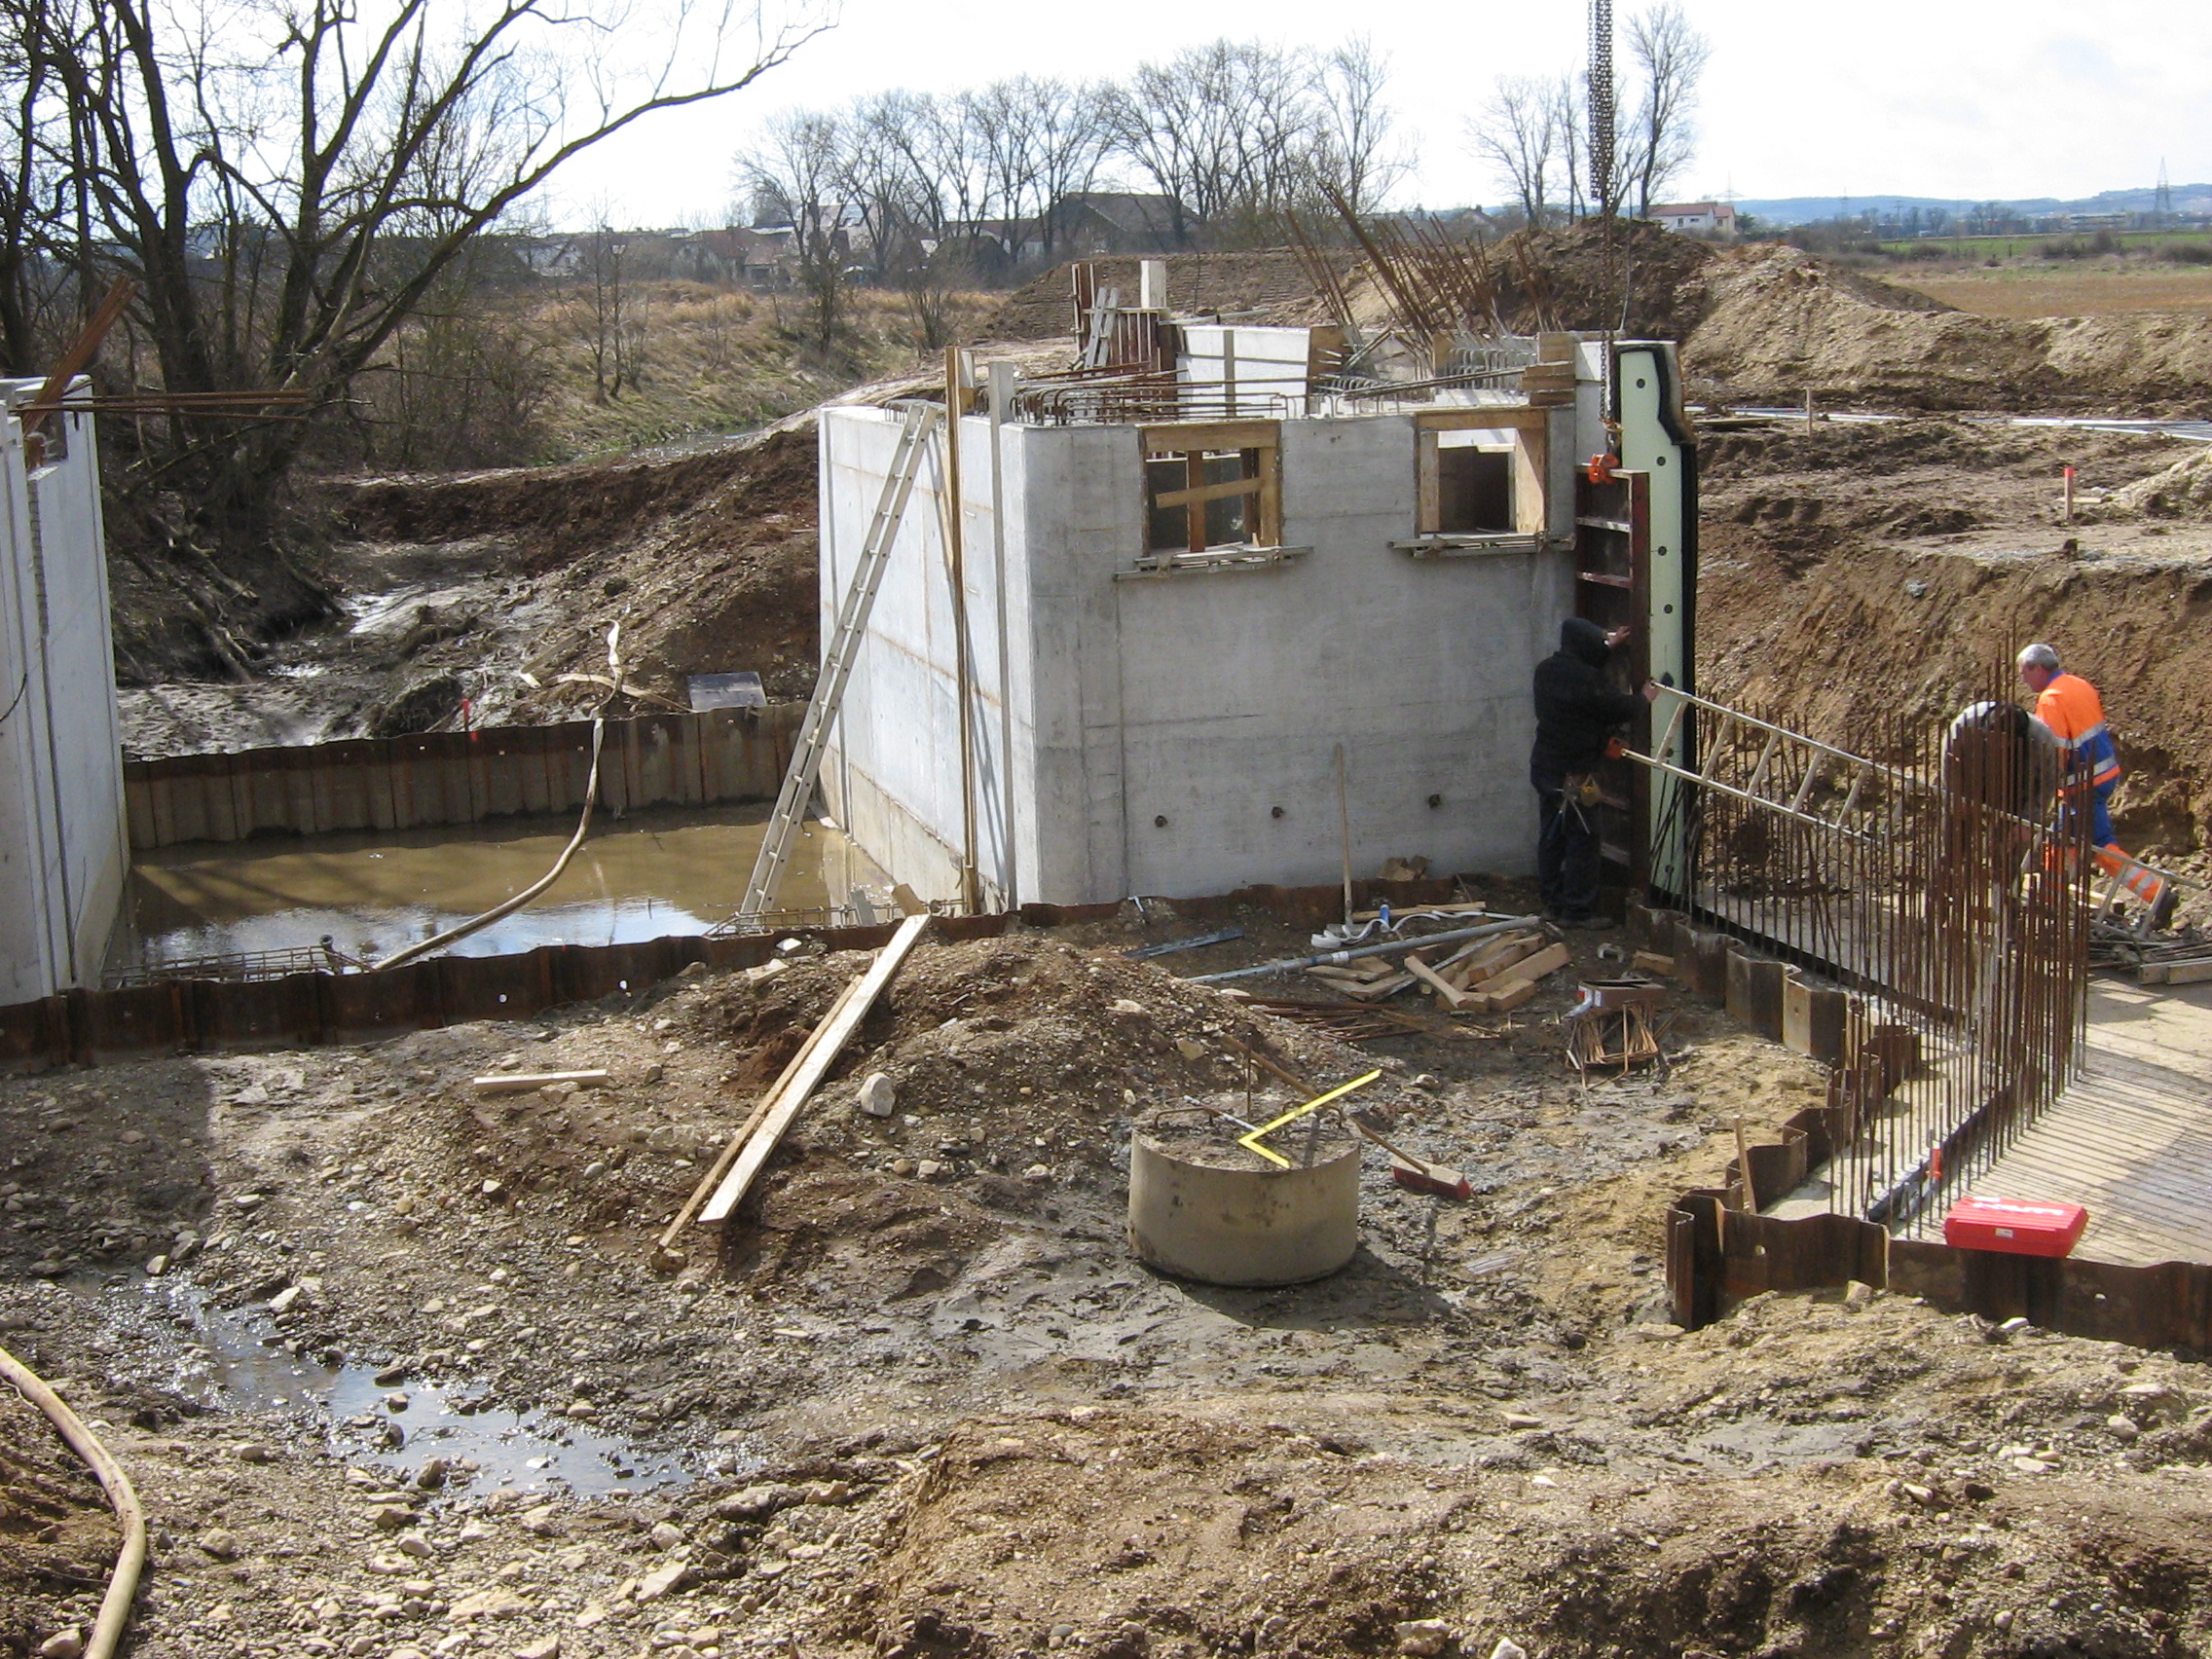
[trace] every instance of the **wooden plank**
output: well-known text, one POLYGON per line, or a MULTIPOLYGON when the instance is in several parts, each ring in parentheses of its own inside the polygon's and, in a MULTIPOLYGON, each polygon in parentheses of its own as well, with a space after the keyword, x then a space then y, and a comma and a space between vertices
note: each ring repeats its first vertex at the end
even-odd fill
POLYGON ((1428 987, 1455 1012, 1475 1002, 1477 997, 1454 985, 1417 955, 1410 955, 1404 959, 1406 969, 1428 987))
POLYGON ((1214 500, 1260 494, 1264 487, 1262 478, 1255 476, 1161 493, 1153 497, 1153 505, 1158 508, 1206 503, 1214 500))
POLYGON ((1548 409, 1512 406, 1473 407, 1455 410, 1418 412, 1415 416, 1416 429, 1431 433, 1448 430, 1513 430, 1548 434, 1549 413, 1548 409))
POLYGON ((1411 973, 1393 973, 1388 977, 1371 981, 1361 981, 1346 976, 1321 977, 1312 970, 1307 971, 1344 996, 1366 1002, 1379 1001, 1394 995, 1417 982, 1411 973))
POLYGON ((580 1087, 596 1088, 606 1086, 609 1081, 609 1073, 603 1069, 537 1074, 507 1073, 480 1076, 472 1079, 471 1086, 481 1095, 497 1095, 527 1092, 561 1083, 572 1083, 580 1087))
POLYGON ((1164 459, 1194 452, 1224 453, 1254 448, 1272 449, 1279 443, 1280 424, 1271 421, 1245 421, 1241 422, 1183 423, 1140 427, 1140 439, 1147 459, 1164 459))
POLYGON ((1417 535, 1438 535, 1441 523, 1441 489, 1439 446, 1435 429, 1417 427, 1417 535))
POLYGON ((1514 966, 1509 973, 1487 982, 1483 988, 1469 992, 1468 1006, 1482 1012, 1506 1012, 1522 1006, 1533 997, 1539 980, 1571 962, 1571 954, 1564 943, 1555 943, 1514 966))
POLYGON ((701 1223, 724 1222, 740 1203, 792 1123, 932 920, 927 914, 906 918, 851 992, 819 1030, 802 1065, 782 1083, 777 1098, 737 1156, 726 1175, 698 1216, 701 1223))
POLYGON ((661 1234, 650 1264, 658 1271, 675 1272, 684 1264, 685 1258, 676 1248, 676 1241, 721 1184, 733 1164, 788 1087, 807 1062, 824 1035, 836 1021, 866 977, 859 974, 846 984, 822 1021, 813 1030, 696 1184, 691 1194, 661 1234))

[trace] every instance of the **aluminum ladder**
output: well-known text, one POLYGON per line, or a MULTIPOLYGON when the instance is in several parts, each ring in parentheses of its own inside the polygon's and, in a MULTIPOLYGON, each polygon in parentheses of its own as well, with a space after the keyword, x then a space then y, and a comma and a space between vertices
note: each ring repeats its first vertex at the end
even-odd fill
POLYGON ((936 404, 916 403, 907 408, 886 479, 849 586, 845 592, 783 785, 738 912, 741 918, 756 917, 771 908, 819 778, 823 758, 897 534, 921 467, 930 436, 943 413, 936 404))

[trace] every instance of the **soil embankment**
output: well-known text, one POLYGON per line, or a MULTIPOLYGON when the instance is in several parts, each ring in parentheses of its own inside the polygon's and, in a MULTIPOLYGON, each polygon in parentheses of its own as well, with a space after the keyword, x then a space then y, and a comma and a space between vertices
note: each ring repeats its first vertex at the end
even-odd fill
POLYGON ((1684 365, 1696 396, 1744 404, 1795 404, 1809 390, 1824 402, 1882 409, 2205 414, 2212 404, 2212 316, 2190 313, 2140 312, 2084 317, 2000 319, 1955 310, 1913 290, 1849 272, 1792 247, 1756 244, 1716 253, 1698 274, 1697 321, 1682 337, 1684 365))
POLYGON ((1704 521, 1699 620, 1701 676, 1709 694, 1762 704, 1825 740, 1852 745, 1854 713, 1871 708, 1946 719, 2033 640, 2047 640, 2100 687, 2129 772, 2115 804, 2123 842, 2154 857, 2189 859, 2212 842, 2212 508, 2192 492, 2206 463, 2204 447, 2174 439, 1929 420, 1882 424, 1792 424, 1709 437, 1703 448, 1704 521), (2077 523, 2063 521, 2060 467, 2079 468, 2077 523))

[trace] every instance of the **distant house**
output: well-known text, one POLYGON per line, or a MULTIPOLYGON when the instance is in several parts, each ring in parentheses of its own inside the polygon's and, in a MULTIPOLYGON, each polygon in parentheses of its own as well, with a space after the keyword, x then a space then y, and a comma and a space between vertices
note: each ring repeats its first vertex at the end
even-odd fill
MULTIPOLYGON (((1105 255, 1166 252, 1176 247, 1177 205, 1173 198, 1162 193, 1084 192, 1065 197, 1053 207, 1055 251, 1062 256, 1082 258, 1105 255)), ((1179 216, 1186 231, 1196 228, 1197 220, 1186 212, 1179 216)))
POLYGON ((1737 214, 1733 203, 1722 202, 1704 202, 1684 203, 1654 204, 1646 217, 1667 229, 1689 235, 1719 236, 1735 236, 1739 230, 1737 214))

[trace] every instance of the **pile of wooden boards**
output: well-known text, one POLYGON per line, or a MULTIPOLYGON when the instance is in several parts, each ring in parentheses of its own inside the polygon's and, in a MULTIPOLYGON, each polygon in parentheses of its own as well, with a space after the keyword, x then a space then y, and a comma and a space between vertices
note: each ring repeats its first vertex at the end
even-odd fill
POLYGON ((1496 1014, 1519 1008, 1534 996, 1539 980, 1569 964, 1570 954, 1564 943, 1549 942, 1540 931, 1530 929, 1469 941, 1447 955, 1442 945, 1429 950, 1415 949, 1396 962, 1371 957, 1341 966, 1313 966, 1306 972, 1345 997, 1378 1003, 1417 984, 1426 987, 1439 1003, 1453 1013, 1496 1014))

